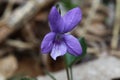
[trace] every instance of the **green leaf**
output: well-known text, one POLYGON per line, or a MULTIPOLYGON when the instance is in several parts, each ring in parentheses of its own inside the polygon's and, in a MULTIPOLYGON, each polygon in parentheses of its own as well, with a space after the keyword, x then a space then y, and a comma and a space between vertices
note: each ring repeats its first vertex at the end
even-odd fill
POLYGON ((78 55, 77 57, 72 55, 68 53, 65 55, 66 61, 67 66, 70 67, 76 62, 81 60, 86 54, 87 49, 87 45, 84 38, 82 37, 83 38, 79 38, 79 41, 82 47, 83 52, 82 53, 79 57, 78 55))
POLYGON ((19 77, 13 77, 7 80, 36 80, 38 79, 26 77, 22 77, 18 76, 19 77))
POLYGON ((35 80, 37 79, 29 78, 24 77, 19 80, 35 80))
POLYGON ((73 8, 78 6, 79 5, 75 4, 70 0, 61 0, 61 1, 67 10, 69 10, 73 8))

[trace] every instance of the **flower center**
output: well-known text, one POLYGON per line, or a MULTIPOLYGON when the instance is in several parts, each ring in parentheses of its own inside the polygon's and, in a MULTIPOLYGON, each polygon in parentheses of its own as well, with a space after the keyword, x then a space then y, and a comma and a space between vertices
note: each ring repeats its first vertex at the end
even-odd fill
POLYGON ((55 41, 56 43, 60 43, 61 42, 63 38, 63 34, 56 34, 55 41))

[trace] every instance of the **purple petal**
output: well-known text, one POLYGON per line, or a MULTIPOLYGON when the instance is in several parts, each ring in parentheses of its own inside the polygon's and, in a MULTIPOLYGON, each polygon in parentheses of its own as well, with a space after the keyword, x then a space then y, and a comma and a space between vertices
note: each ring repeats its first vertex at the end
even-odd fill
POLYGON ((51 56, 55 61, 58 56, 62 56, 66 53, 67 49, 66 45, 64 45, 66 44, 62 42, 59 44, 54 44, 51 54, 51 56))
POLYGON ((75 56, 79 56, 82 52, 82 48, 78 40, 78 38, 77 40, 74 36, 66 34, 64 37, 66 45, 67 45, 67 49, 69 53, 75 56))
POLYGON ((65 24, 66 24, 65 27, 64 32, 68 32, 72 30, 74 28, 75 28, 76 25, 81 21, 82 17, 82 13, 79 7, 75 8, 69 11, 64 15, 63 19, 65 24))
POLYGON ((44 38, 41 44, 41 52, 44 53, 49 53, 52 49, 53 45, 53 41, 55 37, 56 34, 53 32, 51 32, 47 34, 44 38))
POLYGON ((49 17, 50 27, 51 31, 59 33, 63 32, 64 27, 64 23, 62 18, 57 9, 55 8, 57 7, 52 7, 51 11, 50 12, 49 17))

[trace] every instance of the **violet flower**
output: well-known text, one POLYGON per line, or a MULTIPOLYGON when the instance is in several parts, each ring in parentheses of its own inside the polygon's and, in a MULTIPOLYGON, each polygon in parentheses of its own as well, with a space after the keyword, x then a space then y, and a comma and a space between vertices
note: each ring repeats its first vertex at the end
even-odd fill
POLYGON ((79 39, 77 39, 73 36, 69 34, 66 33, 69 32, 81 21, 82 15, 81 11, 79 7, 74 8, 66 13, 62 18, 55 6, 53 7, 52 8, 50 12, 48 20, 49 18, 49 20, 51 32, 50 32, 47 34, 46 35, 43 40, 41 44, 41 49, 42 53, 47 53, 51 52, 50 54, 53 59, 54 59, 55 61, 58 56, 62 56, 67 52, 68 52, 73 55, 75 56, 79 56, 82 52, 82 48, 78 40, 79 39))

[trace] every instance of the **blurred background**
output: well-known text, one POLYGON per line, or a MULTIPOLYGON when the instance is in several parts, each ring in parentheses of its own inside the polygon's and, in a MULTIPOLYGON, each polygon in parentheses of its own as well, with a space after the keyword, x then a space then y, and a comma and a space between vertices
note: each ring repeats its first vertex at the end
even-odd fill
POLYGON ((120 80, 120 0, 0 0, 0 80, 19 80, 19 78, 25 76, 33 78, 37 78, 39 80, 52 80, 46 74, 45 70, 49 71, 59 80, 66 80, 66 77, 64 69, 64 64, 63 57, 59 57, 55 62, 49 55, 44 55, 40 53, 40 45, 42 40, 45 35, 46 34, 50 31, 48 21, 48 15, 50 10, 53 5, 59 4, 62 14, 64 14, 69 10, 77 6, 80 6, 83 15, 82 16, 82 20, 77 27, 70 33, 72 34, 78 38, 83 36, 86 40, 86 42, 88 47, 86 56, 80 61, 79 61, 73 66, 74 80, 120 80))

